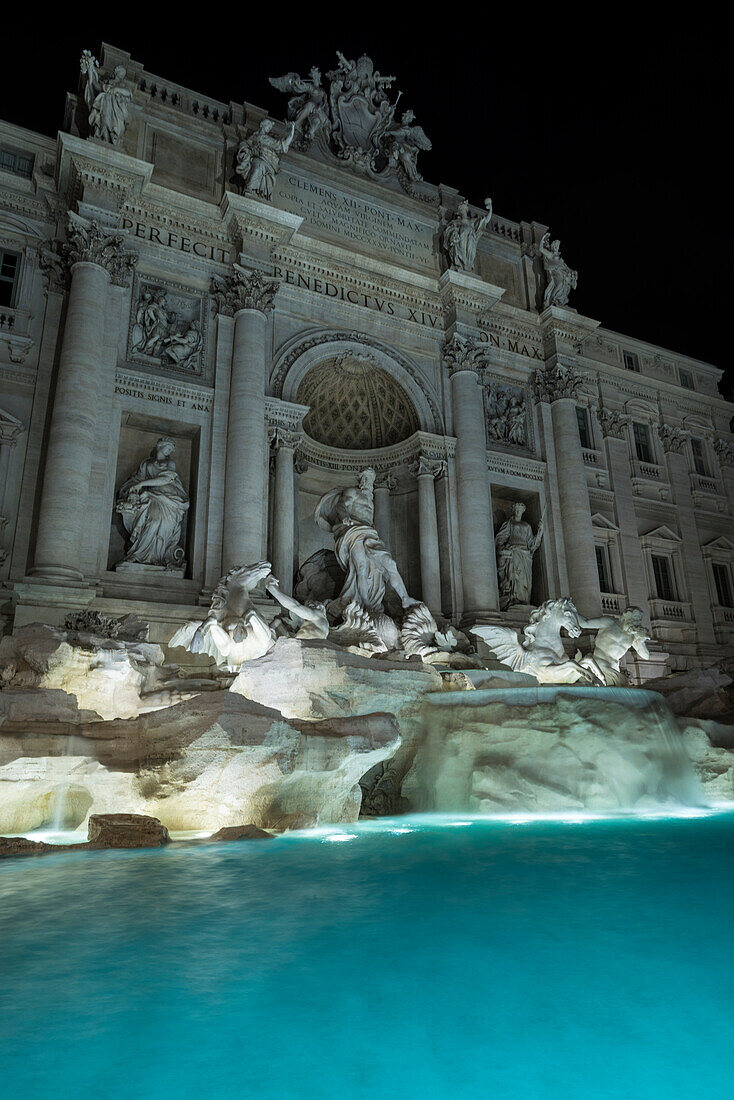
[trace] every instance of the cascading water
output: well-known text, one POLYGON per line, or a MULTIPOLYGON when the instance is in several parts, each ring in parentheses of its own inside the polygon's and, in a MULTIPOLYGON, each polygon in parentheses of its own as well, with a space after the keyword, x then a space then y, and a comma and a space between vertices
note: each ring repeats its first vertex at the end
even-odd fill
POLYGON ((425 736, 402 788, 412 809, 420 812, 527 813, 543 814, 570 811, 646 813, 657 808, 706 805, 703 794, 674 719, 660 695, 637 688, 577 687, 561 685, 487 689, 426 695, 423 710, 425 736))

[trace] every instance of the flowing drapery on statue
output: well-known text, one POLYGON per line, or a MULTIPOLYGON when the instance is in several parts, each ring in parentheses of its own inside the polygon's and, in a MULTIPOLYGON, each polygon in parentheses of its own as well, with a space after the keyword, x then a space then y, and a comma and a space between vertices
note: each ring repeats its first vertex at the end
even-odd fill
POLYGON ((529 523, 522 519, 526 506, 520 502, 513 503, 512 516, 506 520, 496 535, 498 578, 500 593, 500 605, 502 610, 514 605, 526 605, 530 603, 532 584, 532 566, 533 556, 541 543, 543 532, 543 517, 539 523, 535 535, 529 523))
POLYGON ((374 503, 373 499, 375 471, 367 468, 359 477, 359 486, 332 490, 322 497, 315 511, 315 519, 319 527, 331 533, 334 538, 336 557, 346 574, 345 582, 337 599, 331 602, 329 610, 333 614, 343 613, 352 603, 372 615, 384 612, 384 601, 388 588, 392 589, 404 609, 418 602, 410 597, 395 562, 374 526, 374 503))
POLYGON ((185 553, 180 544, 183 524, 189 505, 189 499, 171 457, 176 445, 172 439, 165 437, 158 440, 150 457, 142 462, 135 474, 124 483, 118 494, 116 508, 130 537, 125 557, 126 562, 180 569, 185 553))

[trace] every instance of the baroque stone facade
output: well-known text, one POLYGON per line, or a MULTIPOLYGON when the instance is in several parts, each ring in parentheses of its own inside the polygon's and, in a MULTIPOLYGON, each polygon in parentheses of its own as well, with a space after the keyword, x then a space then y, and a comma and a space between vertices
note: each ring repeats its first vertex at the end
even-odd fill
MULTIPOLYGON (((393 77, 380 74, 370 59, 338 56, 332 69, 272 78, 289 97, 280 120, 241 102, 225 104, 164 80, 121 51, 106 46, 99 61, 85 52, 61 133, 55 139, 0 122, 0 144, 24 168, 0 171, 0 241, 5 279, 0 316, 0 624, 6 634, 36 620, 61 625, 69 614, 145 615, 159 643, 205 613, 220 576, 245 563, 271 560, 287 595, 304 563, 333 543, 312 517, 323 495, 374 468, 374 521, 409 590, 452 623, 516 629, 522 611, 569 595, 587 618, 639 605, 653 642, 650 672, 709 664, 734 643, 734 438, 716 367, 608 330, 572 307, 577 278, 544 224, 516 223, 424 178, 430 141, 410 110, 397 113, 393 77), (513 524, 527 528, 525 556, 509 582, 508 559, 513 524)), ((257 88, 234 88, 237 95, 257 98, 257 88)), ((573 240, 562 247, 573 263, 573 240)))

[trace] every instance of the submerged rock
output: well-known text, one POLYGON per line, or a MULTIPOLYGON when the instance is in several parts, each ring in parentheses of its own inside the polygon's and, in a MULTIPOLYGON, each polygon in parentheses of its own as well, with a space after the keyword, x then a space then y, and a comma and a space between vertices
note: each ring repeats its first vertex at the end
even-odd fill
POLYGON ((156 847, 169 843, 170 837, 168 830, 158 819, 144 815, 128 813, 116 813, 114 814, 94 814, 89 817, 88 830, 88 839, 90 846, 97 848, 131 848, 156 847))
POLYGON ((215 832, 207 839, 212 842, 248 840, 258 839, 272 839, 272 834, 252 824, 243 824, 224 827, 215 832))

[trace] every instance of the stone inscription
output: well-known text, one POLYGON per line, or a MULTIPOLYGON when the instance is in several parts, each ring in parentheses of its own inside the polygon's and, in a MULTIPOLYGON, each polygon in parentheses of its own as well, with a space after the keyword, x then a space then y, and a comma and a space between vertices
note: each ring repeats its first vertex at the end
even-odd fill
POLYGON ((229 262, 230 252, 228 248, 201 241, 155 226, 150 226, 125 217, 122 222, 121 229, 126 230, 132 230, 135 237, 186 253, 190 253, 199 257, 223 263, 229 262))
POLYGON ((519 340, 515 340, 489 330, 480 330, 478 338, 480 342, 488 343, 492 346, 507 350, 516 354, 520 354, 533 359, 543 360, 543 356, 541 350, 531 344, 527 344, 519 340))
POLYGON ((278 181, 276 191, 279 206, 301 216, 315 228, 325 230, 352 242, 359 242, 368 248, 386 251, 408 261, 425 264, 433 264, 433 228, 406 215, 401 215, 381 206, 291 174, 283 175, 278 181))
POLYGON ((122 375, 118 374, 114 390, 116 395, 148 401, 179 410, 187 410, 207 413, 211 411, 212 405, 212 396, 206 393, 198 394, 192 394, 181 387, 162 385, 157 385, 151 380, 150 384, 143 380, 130 375, 122 375))
POLYGON ((443 329, 442 318, 417 308, 409 307, 374 294, 370 294, 337 283, 333 281, 295 272, 281 266, 274 266, 274 274, 286 284, 295 286, 337 300, 375 310, 387 316, 407 320, 431 328, 443 329))

